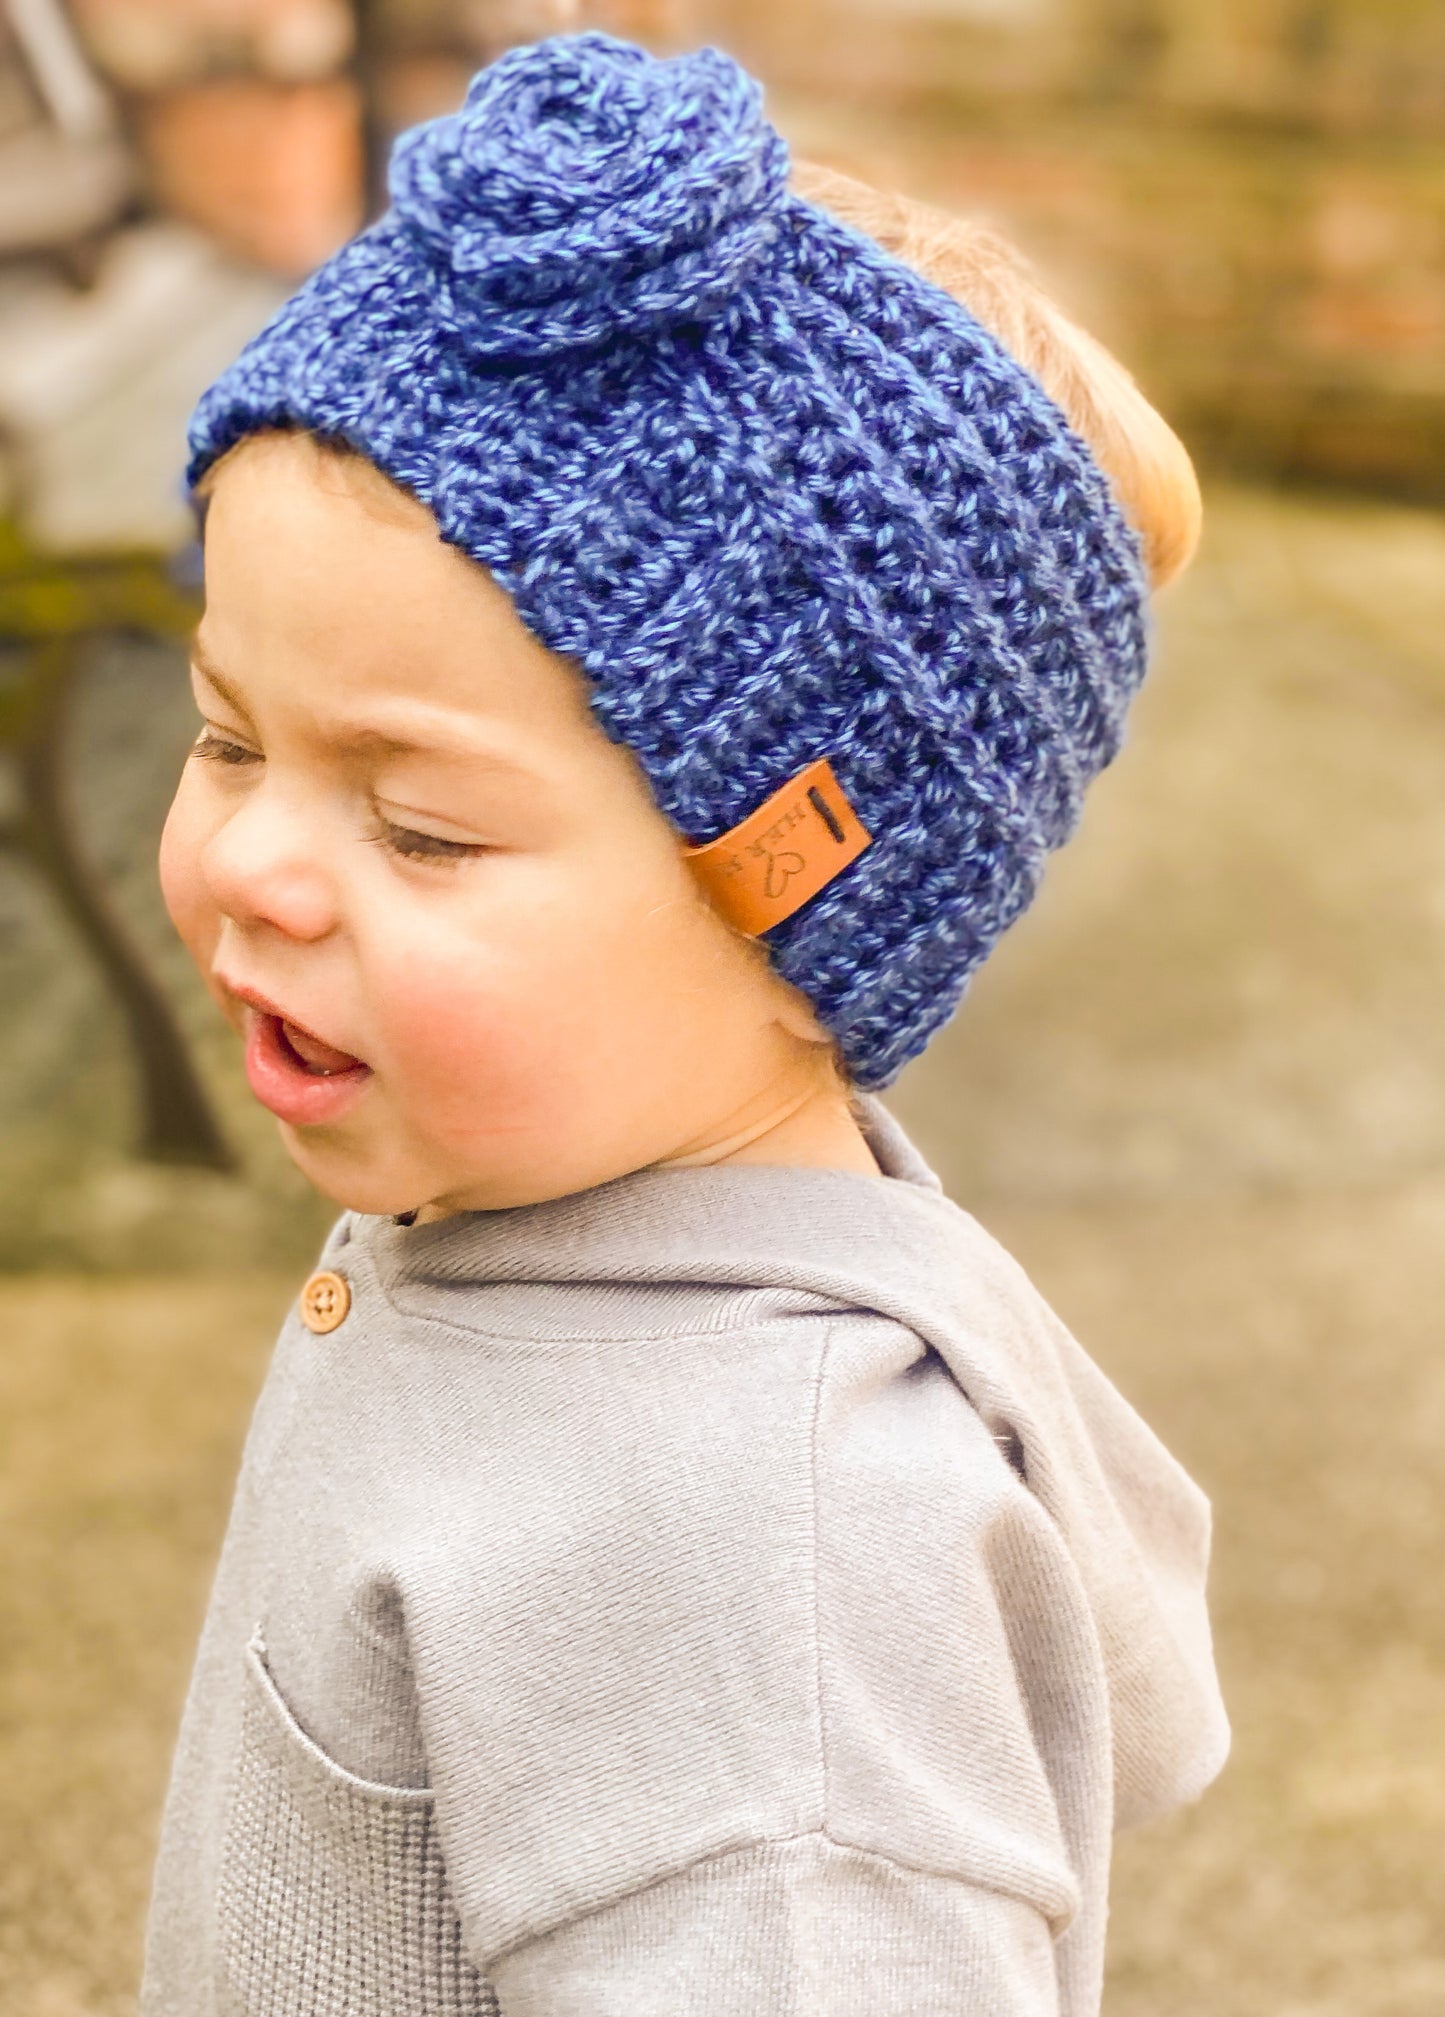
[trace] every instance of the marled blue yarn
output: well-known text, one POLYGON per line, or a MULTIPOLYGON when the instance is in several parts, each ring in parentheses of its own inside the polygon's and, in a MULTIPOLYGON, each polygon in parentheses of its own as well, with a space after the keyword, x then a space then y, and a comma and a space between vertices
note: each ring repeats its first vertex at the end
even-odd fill
POLYGON ((960 305, 870 241, 788 192, 786 146, 762 116, 760 87, 715 49, 665 61, 594 32, 514 50, 474 77, 461 110, 403 133, 391 155, 391 209, 311 276, 200 401, 190 427, 189 483, 242 434, 279 423, 344 437, 431 508, 446 539, 493 571, 536 636, 582 664, 600 725, 639 757, 661 809, 690 842, 720 835, 816 757, 827 755, 875 844, 766 938, 776 969, 810 997, 860 1087, 885 1087, 955 1010, 971 975, 1034 894, 1047 854, 1074 831, 1084 786, 1116 753, 1147 655, 1140 550, 1097 465, 1049 398, 960 305))

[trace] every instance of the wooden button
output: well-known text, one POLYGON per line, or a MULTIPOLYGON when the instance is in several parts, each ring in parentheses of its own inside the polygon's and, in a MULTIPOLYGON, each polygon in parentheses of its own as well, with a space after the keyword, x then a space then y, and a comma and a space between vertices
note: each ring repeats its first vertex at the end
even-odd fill
POLYGON ((325 1334, 337 1329, 349 1312, 351 1298, 349 1285, 343 1276, 323 1269, 312 1275, 303 1288, 300 1298, 300 1315, 307 1328, 315 1334, 325 1334))

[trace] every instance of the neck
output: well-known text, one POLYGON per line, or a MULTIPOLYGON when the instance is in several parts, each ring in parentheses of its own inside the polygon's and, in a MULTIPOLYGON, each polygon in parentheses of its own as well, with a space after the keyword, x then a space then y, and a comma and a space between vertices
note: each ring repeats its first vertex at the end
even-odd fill
POLYGON ((767 1163, 839 1168, 877 1176, 882 1172, 849 1106, 845 1092, 834 1084, 825 1092, 811 1085, 786 1097, 773 1096, 759 1111, 725 1133, 679 1154, 661 1158, 649 1167, 666 1168, 743 1163, 767 1163))

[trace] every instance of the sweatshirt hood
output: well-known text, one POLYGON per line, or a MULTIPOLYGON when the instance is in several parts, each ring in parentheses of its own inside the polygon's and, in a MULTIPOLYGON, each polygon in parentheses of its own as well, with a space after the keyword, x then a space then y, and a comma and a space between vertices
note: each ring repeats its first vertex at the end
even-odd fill
POLYGON ((461 1283, 606 1285, 615 1313, 625 1309, 625 1292, 702 1285, 801 1292, 850 1309, 873 1310, 908 1327, 936 1353, 1059 1530, 1089 1597, 1109 1685, 1116 1828, 1146 1821, 1198 1797, 1226 1762, 1231 1734, 1216 1671, 1206 1596, 1212 1521, 1207 1496, 1074 1338, 1000 1243, 950 1198, 895 1116, 873 1094, 860 1094, 854 1108, 884 1179, 839 1169, 763 1164, 644 1168, 567 1196, 418 1225, 348 1214, 348 1235, 366 1245, 386 1291, 416 1312, 441 1314, 461 1283))

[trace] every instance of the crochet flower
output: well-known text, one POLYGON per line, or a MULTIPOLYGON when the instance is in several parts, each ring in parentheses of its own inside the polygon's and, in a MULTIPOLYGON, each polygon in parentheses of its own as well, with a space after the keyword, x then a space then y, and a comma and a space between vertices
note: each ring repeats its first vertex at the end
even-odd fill
POLYGON ((433 270, 437 314, 479 355, 523 359, 598 345, 613 335, 706 318, 722 305, 764 255, 776 234, 788 170, 787 145, 762 116, 762 88, 730 58, 712 47, 661 62, 634 45, 593 31, 516 49, 474 76, 461 109, 403 132, 393 147, 388 178, 395 218, 420 246, 433 270))

